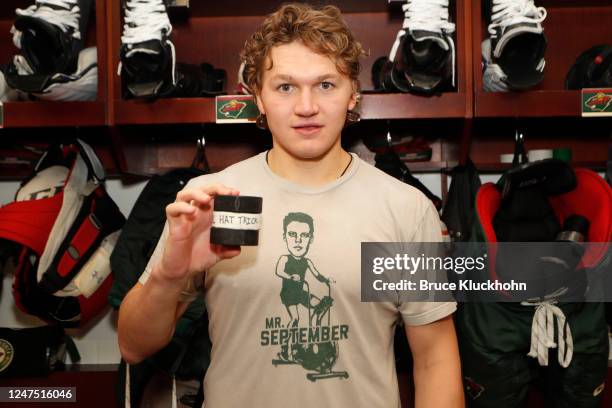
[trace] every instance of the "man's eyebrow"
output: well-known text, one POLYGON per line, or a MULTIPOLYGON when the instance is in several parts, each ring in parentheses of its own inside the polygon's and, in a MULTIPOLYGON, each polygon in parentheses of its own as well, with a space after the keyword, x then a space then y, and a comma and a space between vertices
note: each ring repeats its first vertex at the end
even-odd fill
MULTIPOLYGON (((320 82, 329 79, 334 79, 340 76, 338 74, 330 73, 326 73, 316 77, 316 81, 320 82)), ((275 80, 281 80, 289 82, 293 81, 294 79, 291 75, 283 74, 276 74, 270 79, 275 80)))
POLYGON ((293 77, 289 75, 281 74, 277 74, 272 77, 272 80, 276 80, 278 79, 286 81, 292 81, 293 79, 293 77))
POLYGON ((317 78, 318 81, 323 81, 327 79, 335 79, 339 77, 339 74, 329 73, 328 74, 324 74, 318 77, 317 78))

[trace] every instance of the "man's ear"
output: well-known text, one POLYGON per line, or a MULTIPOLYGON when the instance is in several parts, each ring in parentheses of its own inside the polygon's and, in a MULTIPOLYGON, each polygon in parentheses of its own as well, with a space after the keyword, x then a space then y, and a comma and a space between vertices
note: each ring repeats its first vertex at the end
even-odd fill
POLYGON ((356 88, 356 84, 353 84, 353 91, 350 98, 348 108, 349 111, 351 111, 356 107, 359 100, 360 96, 358 89, 356 88))
POLYGON ((255 93, 253 96, 256 104, 261 114, 265 115, 265 110, 261 101, 261 99, 259 95, 259 93, 255 93))

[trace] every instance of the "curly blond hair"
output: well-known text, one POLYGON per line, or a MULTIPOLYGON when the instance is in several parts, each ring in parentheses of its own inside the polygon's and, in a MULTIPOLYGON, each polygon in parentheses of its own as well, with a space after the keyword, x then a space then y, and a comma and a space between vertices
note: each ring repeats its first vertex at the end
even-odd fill
MULTIPOLYGON (((261 91, 264 64, 268 59, 270 51, 273 47, 298 41, 319 54, 331 57, 334 61, 339 72, 349 77, 353 82, 355 91, 359 91, 359 83, 358 78, 361 68, 359 60, 365 53, 360 43, 356 41, 347 24, 341 17, 341 12, 337 7, 329 5, 319 8, 315 8, 307 4, 295 3, 289 3, 282 6, 275 12, 267 16, 260 28, 246 42, 240 56, 245 65, 243 75, 244 80, 251 91, 257 94, 261 91)), ((265 69, 272 69, 271 60, 265 69)))

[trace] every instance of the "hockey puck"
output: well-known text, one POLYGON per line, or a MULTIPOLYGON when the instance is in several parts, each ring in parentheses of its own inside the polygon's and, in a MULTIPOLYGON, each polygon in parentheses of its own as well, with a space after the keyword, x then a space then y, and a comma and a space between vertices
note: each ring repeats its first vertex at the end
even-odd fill
POLYGON ((254 246, 258 245, 259 230, 261 225, 262 197, 244 196, 228 196, 217 196, 214 198, 213 217, 213 224, 211 230, 210 243, 217 244, 232 246, 254 246))

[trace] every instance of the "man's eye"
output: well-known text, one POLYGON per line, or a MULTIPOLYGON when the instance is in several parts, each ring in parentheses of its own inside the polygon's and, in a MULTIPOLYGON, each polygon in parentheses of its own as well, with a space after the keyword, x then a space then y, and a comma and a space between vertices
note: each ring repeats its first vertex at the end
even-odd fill
POLYGON ((298 235, 294 232, 289 232, 289 233, 288 235, 293 238, 294 238, 298 235))
POLYGON ((334 88, 335 86, 334 84, 330 82, 325 81, 320 84, 321 89, 325 90, 329 90, 334 88))
POLYGON ((292 85, 290 84, 280 84, 277 89, 282 92, 290 92, 292 89, 292 85))
POLYGON ((306 233, 302 233, 300 236, 302 237, 300 238, 306 239, 310 237, 310 234, 306 233))

